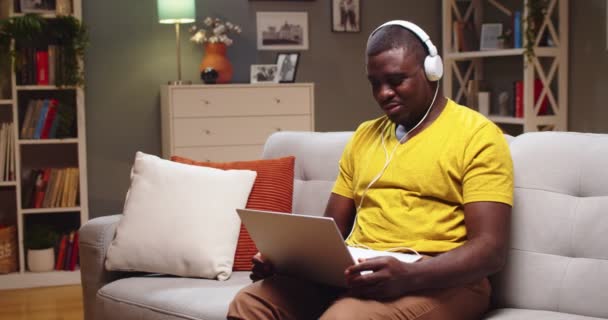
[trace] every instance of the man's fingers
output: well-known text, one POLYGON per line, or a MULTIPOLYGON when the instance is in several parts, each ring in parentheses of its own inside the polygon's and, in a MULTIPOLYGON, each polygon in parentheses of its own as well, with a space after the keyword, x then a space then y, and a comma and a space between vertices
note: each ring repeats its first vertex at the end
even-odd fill
POLYGON ((353 265, 346 269, 346 274, 357 274, 364 271, 376 271, 382 268, 386 265, 386 259, 383 257, 376 257, 374 258, 367 259, 360 263, 353 265))

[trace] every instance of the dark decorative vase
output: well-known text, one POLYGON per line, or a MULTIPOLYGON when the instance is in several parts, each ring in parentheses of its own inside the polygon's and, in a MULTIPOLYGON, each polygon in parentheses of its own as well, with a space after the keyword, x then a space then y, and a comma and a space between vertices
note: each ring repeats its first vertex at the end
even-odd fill
POLYGON ((210 67, 206 67, 208 68, 204 68, 201 72, 201 77, 202 81, 206 84, 216 84, 219 75, 217 71, 210 67))

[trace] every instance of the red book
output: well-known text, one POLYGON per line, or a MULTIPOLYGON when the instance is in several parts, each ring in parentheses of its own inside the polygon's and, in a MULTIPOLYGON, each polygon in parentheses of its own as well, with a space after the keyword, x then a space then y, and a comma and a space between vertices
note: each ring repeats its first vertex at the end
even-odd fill
POLYGON ((44 50, 36 51, 36 67, 37 85, 49 85, 49 62, 48 51, 44 50))
POLYGON ((35 197, 34 208, 41 208, 43 203, 50 175, 51 169, 49 168, 44 168, 39 174, 36 181, 36 185, 35 189, 36 189, 35 197))
POLYGON ((515 106, 515 117, 519 118, 523 118, 524 117, 523 94, 523 81, 516 81, 515 84, 515 100, 514 98, 515 106))
POLYGON ((73 271, 75 270, 78 261, 79 251, 79 245, 78 241, 79 239, 79 235, 78 231, 75 231, 74 236, 73 245, 72 256, 71 254, 68 270, 73 271))
MULTIPOLYGON (((534 84, 534 100, 535 106, 539 99, 542 91, 544 89, 544 85, 540 79, 535 79, 534 84)), ((538 115, 543 115, 547 114, 548 102, 548 91, 547 93, 544 97, 542 102, 539 108, 538 115)))
POLYGON ((58 252, 55 266, 55 270, 63 270, 63 263, 65 258, 68 239, 66 234, 62 235, 60 243, 58 252))
POLYGON ((49 137, 50 130, 52 126, 53 121, 55 118, 57 110, 58 100, 54 99, 51 99, 50 105, 43 126, 40 137, 42 139, 48 139, 49 137))

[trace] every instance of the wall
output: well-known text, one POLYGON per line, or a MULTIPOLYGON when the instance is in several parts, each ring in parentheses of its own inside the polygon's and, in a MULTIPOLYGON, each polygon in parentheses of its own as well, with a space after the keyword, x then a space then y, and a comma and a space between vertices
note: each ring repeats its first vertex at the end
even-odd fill
MULTIPOLYGON (((129 182, 129 171, 136 150, 156 154, 160 152, 159 85, 176 78, 174 28, 156 23, 156 1, 133 1, 105 0, 101 1, 84 1, 84 20, 90 28, 91 44, 86 56, 87 86, 86 90, 90 210, 93 217, 121 212, 129 182)), ((255 35, 255 11, 305 11, 309 12, 310 50, 302 52, 297 81, 316 83, 316 122, 318 131, 353 130, 359 122, 378 114, 365 79, 363 64, 363 53, 366 37, 373 27, 384 21, 395 18, 406 18, 421 24, 439 46, 441 38, 441 0, 363 0, 362 32, 355 34, 332 33, 330 27, 330 10, 328 0, 317 0, 310 2, 226 0, 222 1, 196 0, 199 21, 207 15, 220 16, 242 25, 244 32, 228 51, 235 68, 234 82, 248 82, 249 65, 256 63, 274 63, 276 52, 257 51, 255 35)), ((574 1, 570 0, 569 130, 608 133, 608 108, 604 107, 608 99, 608 77, 608 52, 606 48, 606 0, 574 1)), ((183 78, 199 83, 197 66, 202 56, 202 49, 189 42, 185 33, 182 38, 183 78)))
POLYGON ((570 0, 570 9, 569 80, 569 130, 587 132, 608 133, 608 108, 606 107, 608 99, 608 53, 606 40, 607 24, 607 0, 596 0, 578 1, 570 0))
MULTIPOLYGON (((83 17, 90 30, 91 45, 85 54, 86 74, 87 139, 90 216, 94 217, 121 212, 129 182, 129 172, 136 150, 154 154, 160 153, 159 85, 176 78, 175 32, 173 26, 157 24, 156 1, 135 1, 105 0, 101 1, 83 1, 83 17)), ((317 0, 310 2, 226 0, 221 1, 197 0, 198 19, 202 20, 207 15, 223 17, 242 26, 244 32, 236 38, 235 45, 228 49, 235 70, 234 81, 238 83, 248 82, 250 64, 275 62, 276 52, 257 51, 255 33, 255 12, 260 11, 308 11, 309 17, 310 49, 301 53, 297 82, 314 82, 316 86, 316 126, 319 131, 354 130, 361 121, 379 115, 378 109, 371 98, 364 72, 364 49, 368 33, 377 25, 389 19, 406 18, 422 25, 438 45, 440 41, 440 1, 392 0, 372 1, 362 0, 362 33, 332 33, 330 25, 330 8, 328 0, 317 0)), ((202 48, 188 41, 186 27, 182 27, 182 78, 199 83, 198 65, 202 57, 202 48)))

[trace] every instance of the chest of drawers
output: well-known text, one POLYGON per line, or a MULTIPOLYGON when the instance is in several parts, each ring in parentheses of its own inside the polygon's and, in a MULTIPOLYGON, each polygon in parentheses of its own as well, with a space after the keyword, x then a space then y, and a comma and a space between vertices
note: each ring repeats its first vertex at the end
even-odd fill
POLYGON ((309 83, 299 83, 297 84, 277 84, 251 85, 247 84, 217 85, 161 86, 161 97, 162 154, 164 158, 176 155, 200 161, 231 161, 260 159, 265 141, 272 132, 285 130, 294 131, 314 131, 314 85, 309 83))

